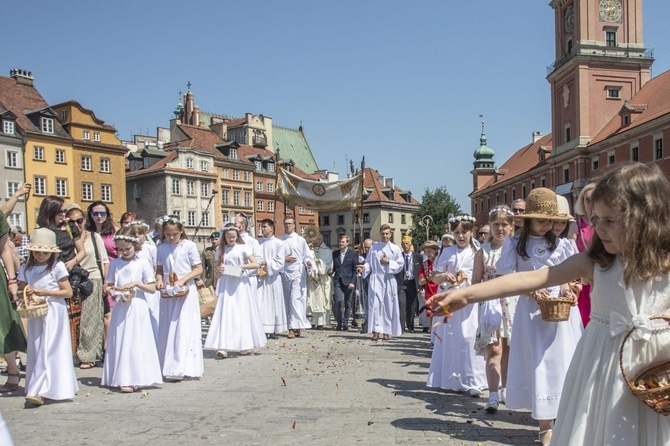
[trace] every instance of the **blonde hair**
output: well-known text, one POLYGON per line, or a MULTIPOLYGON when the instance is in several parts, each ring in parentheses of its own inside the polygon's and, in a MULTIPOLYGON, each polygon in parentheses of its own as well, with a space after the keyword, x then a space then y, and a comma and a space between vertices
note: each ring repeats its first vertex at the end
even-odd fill
POLYGON ((596 186, 596 183, 589 183, 581 190, 579 194, 576 202, 574 206, 574 211, 576 215, 586 216, 586 213, 584 204, 585 196, 588 192, 594 190, 596 186))
MULTIPOLYGON (((592 196, 593 203, 600 202, 616 210, 623 228, 619 254, 624 264, 624 280, 627 287, 634 280, 647 281, 653 278, 670 272, 670 228, 667 223, 670 219, 670 207, 667 202, 670 192, 670 183, 667 178, 656 165, 648 165, 637 163, 630 163, 608 173, 598 181, 592 196)), ((603 268, 610 268, 617 256, 607 252, 596 231, 591 241, 588 257, 603 268)))

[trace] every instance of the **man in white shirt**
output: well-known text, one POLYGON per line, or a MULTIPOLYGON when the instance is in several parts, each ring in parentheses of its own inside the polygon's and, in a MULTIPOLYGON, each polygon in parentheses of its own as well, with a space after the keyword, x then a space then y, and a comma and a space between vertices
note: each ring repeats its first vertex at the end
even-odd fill
POLYGON ((281 273, 285 263, 282 241, 274 236, 274 221, 268 219, 260 220, 263 238, 260 239, 261 256, 258 260, 260 267, 258 281, 258 297, 260 305, 260 315, 264 330, 269 339, 277 339, 277 333, 285 332, 288 328, 281 273))
POLYGON ((311 270, 315 262, 312 253, 303 237, 296 233, 296 223, 294 218, 290 217, 285 219, 285 235, 280 238, 284 243, 285 264, 282 274, 282 279, 284 290, 284 296, 287 309, 289 333, 287 338, 301 337, 301 329, 310 329, 311 325, 307 318, 306 309, 306 278, 307 270, 311 270))

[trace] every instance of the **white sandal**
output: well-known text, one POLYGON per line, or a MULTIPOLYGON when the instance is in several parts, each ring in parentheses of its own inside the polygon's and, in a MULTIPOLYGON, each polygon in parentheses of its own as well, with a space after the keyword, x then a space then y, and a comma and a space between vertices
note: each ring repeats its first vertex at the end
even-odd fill
POLYGON ((547 429, 549 430, 540 431, 539 434, 539 442, 540 442, 542 446, 549 446, 551 442, 552 434, 552 429, 547 429), (547 435, 548 433, 549 441, 547 442, 543 442, 543 436, 547 435))

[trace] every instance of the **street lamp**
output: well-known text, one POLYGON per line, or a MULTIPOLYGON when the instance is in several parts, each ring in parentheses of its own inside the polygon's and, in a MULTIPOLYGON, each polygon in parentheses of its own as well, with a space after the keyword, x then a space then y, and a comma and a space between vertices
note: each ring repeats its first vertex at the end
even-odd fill
POLYGON ((424 227, 426 232, 426 241, 430 240, 429 239, 429 233, 430 227, 433 221, 433 217, 429 215, 425 215, 421 220, 421 221, 420 225, 424 227))

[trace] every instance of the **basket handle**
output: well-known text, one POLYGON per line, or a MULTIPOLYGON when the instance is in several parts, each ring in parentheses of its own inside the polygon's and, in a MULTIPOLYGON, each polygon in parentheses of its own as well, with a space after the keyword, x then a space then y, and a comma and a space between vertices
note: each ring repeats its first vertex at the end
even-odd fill
POLYGON ((28 295, 32 296, 33 295, 33 291, 32 287, 29 286, 31 285, 26 285, 23 289, 22 291, 23 295, 23 299, 25 307, 28 307, 28 304, 30 300, 28 295))
MULTIPOLYGON (((619 363, 621 372, 625 382, 631 390, 635 390, 634 384, 628 378, 625 372, 623 364, 623 351, 625 344, 636 328, 632 326, 628 331, 622 341, 619 351, 619 363)), ((663 319, 670 323, 670 315, 661 315, 649 317, 650 320, 663 319)))

